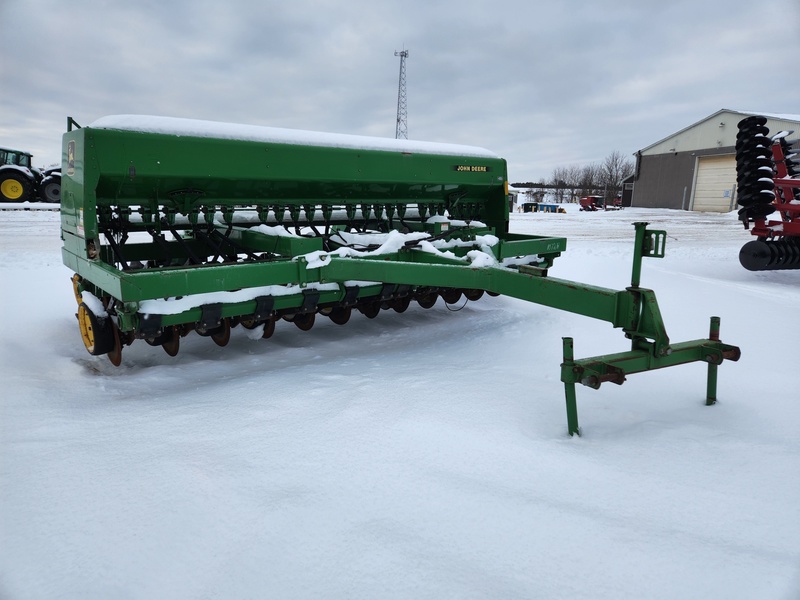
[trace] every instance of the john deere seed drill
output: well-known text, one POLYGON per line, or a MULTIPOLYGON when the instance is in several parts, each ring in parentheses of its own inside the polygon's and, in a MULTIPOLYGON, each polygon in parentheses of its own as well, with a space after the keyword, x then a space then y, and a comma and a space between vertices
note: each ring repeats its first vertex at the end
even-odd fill
POLYGON ((552 263, 566 248, 565 238, 510 234, 506 161, 488 151, 475 147, 306 132, 157 117, 113 116, 81 128, 70 118, 64 140, 62 215, 63 261, 72 270, 80 334, 90 355, 106 355, 119 366, 124 348, 139 339, 177 355, 181 339, 192 332, 225 346, 235 326, 259 331, 267 339, 281 320, 308 331, 319 317, 344 325, 355 312, 372 319, 388 308, 402 313, 412 301, 430 308, 441 298, 448 303, 477 300, 485 293, 506 295, 606 321, 631 339, 630 351, 580 360, 573 357, 572 339, 564 338, 561 380, 565 383, 569 433, 579 433, 575 387, 579 383, 595 388, 608 381, 621 384, 629 374, 696 361, 708 363, 707 404, 716 401, 716 368, 726 359, 738 360, 739 349, 719 341, 719 319, 712 317, 709 337, 673 345, 667 335, 653 291, 638 286, 643 257, 663 257, 666 234, 636 223, 631 287, 617 291, 550 277, 552 263))

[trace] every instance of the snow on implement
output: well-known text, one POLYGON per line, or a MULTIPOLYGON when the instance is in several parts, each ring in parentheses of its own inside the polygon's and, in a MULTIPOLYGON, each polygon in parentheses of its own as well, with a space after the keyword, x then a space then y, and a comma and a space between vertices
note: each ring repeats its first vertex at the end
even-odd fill
POLYGON ((792 132, 782 131, 770 137, 765 116, 751 116, 739 121, 736 148, 737 186, 738 190, 739 217, 747 230, 752 223, 751 233, 758 238, 747 243, 740 250, 740 264, 750 271, 768 270, 800 269, 800 181, 797 177, 800 173, 792 148, 793 143, 786 139, 792 132), (777 212, 781 220, 768 220, 767 217, 777 212))
POLYGON ((305 132, 156 117, 108 116, 82 129, 70 119, 64 139, 62 214, 63 262, 72 270, 80 334, 90 355, 106 355, 119 366, 123 348, 139 339, 177 355, 181 339, 192 331, 225 346, 235 325, 267 338, 281 319, 307 331, 320 316, 344 325, 355 311, 374 319, 383 308, 403 312, 412 301, 430 309, 440 297, 449 303, 502 294, 610 322, 631 339, 631 351, 575 361, 570 338, 565 338, 561 380, 565 384, 569 434, 579 433, 575 387, 579 383, 595 388, 607 381, 622 384, 628 374, 697 361, 708 363, 707 403, 716 401, 716 369, 725 359, 738 360, 739 349, 719 342, 719 319, 713 318, 708 338, 671 345, 653 292, 639 286, 642 257, 663 257, 666 234, 636 223, 632 284, 618 291, 553 278, 547 273, 566 246, 565 238, 510 234, 506 161, 488 151, 474 147, 305 132))

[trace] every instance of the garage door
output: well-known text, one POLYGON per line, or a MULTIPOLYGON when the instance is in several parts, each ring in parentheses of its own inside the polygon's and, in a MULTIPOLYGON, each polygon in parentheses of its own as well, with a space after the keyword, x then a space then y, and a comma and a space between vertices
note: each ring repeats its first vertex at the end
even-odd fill
POLYGON ((735 200, 736 172, 735 155, 722 155, 724 156, 703 157, 699 158, 692 206, 692 210, 706 212, 728 212, 736 207, 735 200))

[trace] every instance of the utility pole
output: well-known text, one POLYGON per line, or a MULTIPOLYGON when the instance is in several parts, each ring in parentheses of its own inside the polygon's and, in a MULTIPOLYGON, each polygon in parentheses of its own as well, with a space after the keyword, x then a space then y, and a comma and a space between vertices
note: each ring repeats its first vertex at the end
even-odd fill
POLYGON ((406 69, 405 62, 408 55, 408 50, 395 51, 395 56, 400 56, 400 66, 398 92, 396 130, 396 139, 408 139, 407 122, 407 109, 406 86, 406 69))

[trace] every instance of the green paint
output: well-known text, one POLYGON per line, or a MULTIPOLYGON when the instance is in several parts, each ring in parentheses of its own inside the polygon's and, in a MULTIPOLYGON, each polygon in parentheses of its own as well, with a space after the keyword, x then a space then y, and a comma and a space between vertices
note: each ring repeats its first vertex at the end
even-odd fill
POLYGON ((412 297, 424 302, 431 294, 480 290, 506 295, 608 322, 632 341, 630 351, 575 361, 572 338, 565 338, 561 380, 565 384, 569 435, 579 433, 575 384, 596 388, 608 381, 621 384, 629 374, 697 361, 708 362, 707 404, 716 401, 717 367, 725 359, 737 360, 739 349, 719 342, 719 320, 713 321, 709 339, 671 344, 653 291, 639 287, 643 257, 663 258, 666 233, 635 223, 631 287, 619 291, 549 277, 548 270, 567 247, 564 238, 510 234, 505 160, 454 154, 326 147, 314 144, 262 142, 71 127, 63 139, 62 230, 64 264, 81 277, 80 289, 105 299, 123 339, 155 338, 168 326, 186 331, 207 326, 210 318, 249 322, 305 313, 360 308, 369 313, 381 305, 402 307, 412 297), (346 248, 335 231, 425 232, 444 242, 459 240, 466 243, 446 250, 448 254, 428 252, 412 241, 390 253, 375 255, 373 246, 346 248), (176 314, 145 315, 141 307, 146 301, 183 297, 204 299, 203 294, 215 295, 176 314), (488 249, 496 261, 537 254, 539 258, 519 266, 472 266, 467 254, 488 249), (495 236, 499 241, 490 247, 480 243, 481 236, 495 236), (428 219, 449 213, 450 222, 428 219), (256 295, 247 291, 281 285, 256 295), (340 257, 351 250, 367 254, 340 257))

